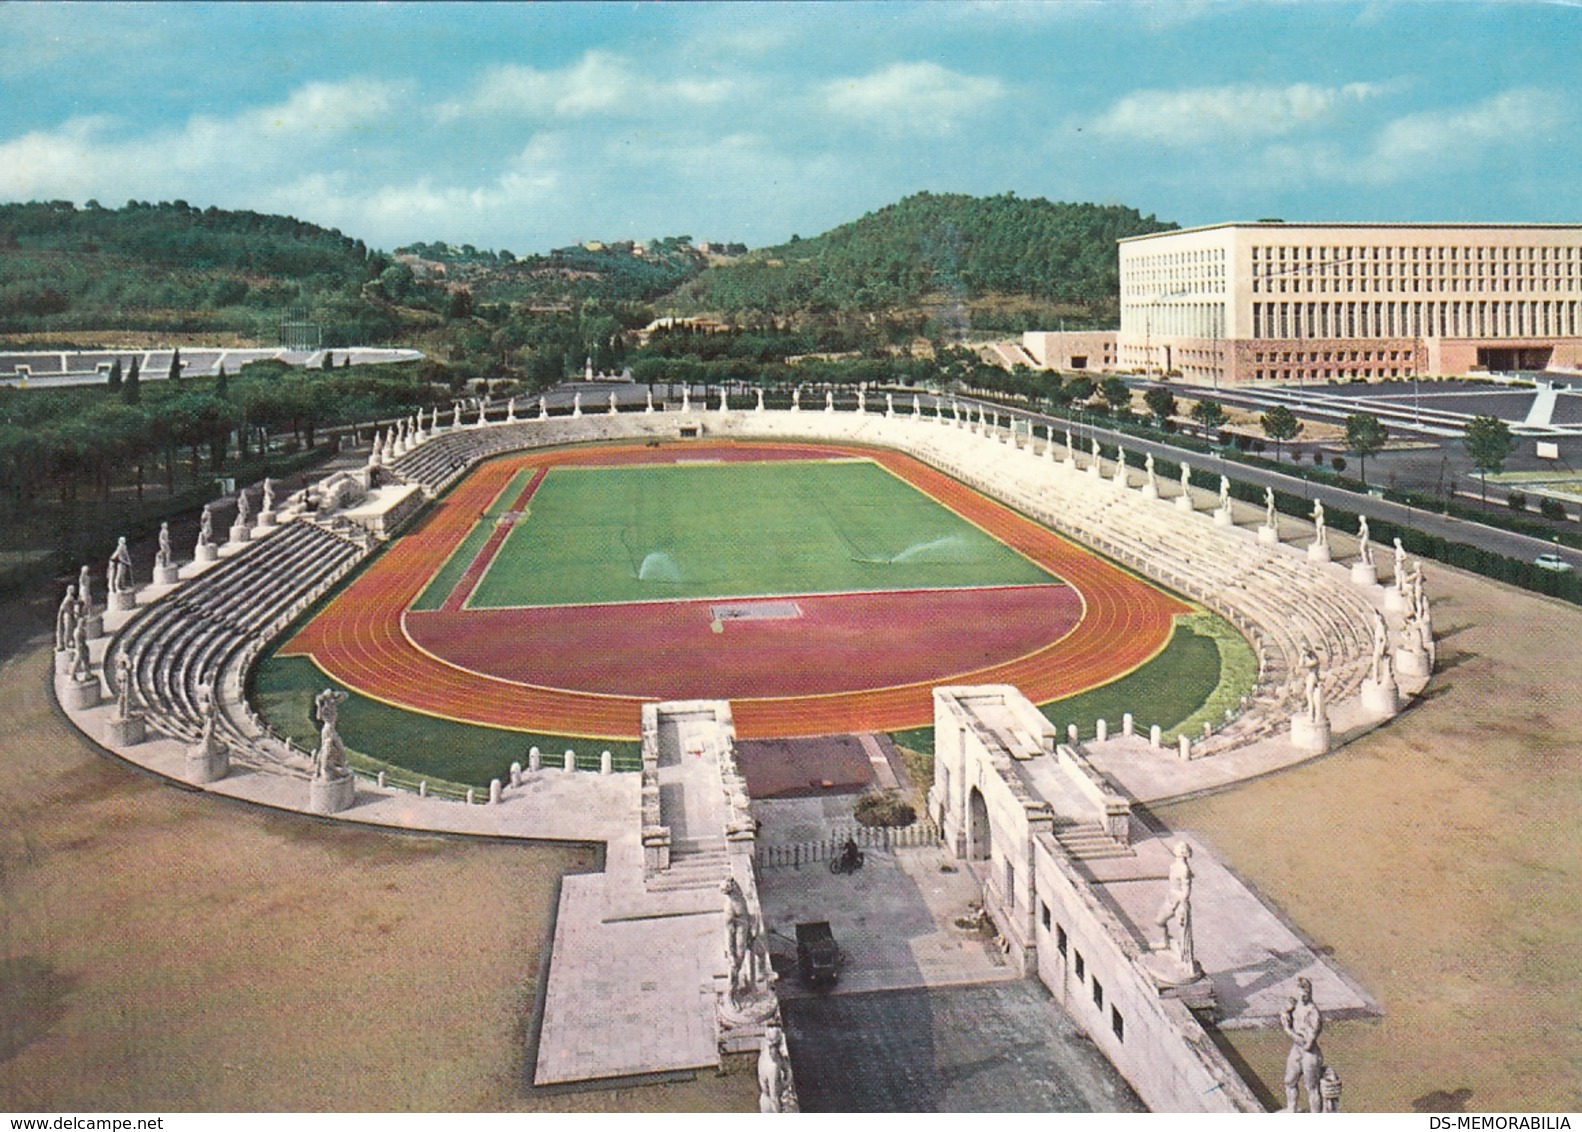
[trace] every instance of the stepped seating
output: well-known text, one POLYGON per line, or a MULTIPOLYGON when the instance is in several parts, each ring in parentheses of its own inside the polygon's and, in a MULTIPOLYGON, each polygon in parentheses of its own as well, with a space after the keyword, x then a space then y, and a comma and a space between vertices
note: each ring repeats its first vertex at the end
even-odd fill
MULTIPOLYGON (((132 680, 151 727, 178 741, 196 743, 204 730, 204 698, 212 688, 221 689, 221 731, 237 760, 256 765, 267 763, 300 773, 301 754, 267 732, 249 707, 240 703, 240 685, 247 666, 269 638, 357 564, 367 551, 357 542, 313 522, 298 521, 256 541, 155 604, 121 630, 109 645, 109 657, 125 650, 132 659, 132 680)), ((115 694, 113 665, 105 676, 115 694)))

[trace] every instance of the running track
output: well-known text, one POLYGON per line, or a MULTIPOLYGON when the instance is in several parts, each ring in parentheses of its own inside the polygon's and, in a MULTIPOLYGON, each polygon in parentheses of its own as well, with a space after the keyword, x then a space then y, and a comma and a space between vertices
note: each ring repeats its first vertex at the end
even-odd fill
MULTIPOLYGON (((606 464, 699 459, 771 459, 855 456, 873 460, 1063 579, 1082 596, 1086 609, 1071 632, 1010 661, 953 674, 947 682, 959 684, 1010 683, 1042 704, 1108 682, 1149 659, 1167 644, 1175 617, 1190 607, 923 463, 897 452, 814 445, 744 443, 650 447, 634 445, 524 453, 482 465, 452 491, 415 531, 393 543, 334 600, 280 651, 282 655, 309 655, 328 675, 364 695, 397 706, 465 722, 578 737, 628 739, 639 737, 642 697, 569 690, 507 680, 461 669, 419 648, 407 634, 403 615, 518 470, 579 463, 606 464)), ((737 735, 748 739, 896 730, 927 725, 933 720, 932 687, 946 681, 939 678, 829 694, 732 698, 737 735)), ((883 630, 898 649, 905 648, 904 625, 883 630)), ((809 658, 787 658, 787 662, 807 666, 809 658)))

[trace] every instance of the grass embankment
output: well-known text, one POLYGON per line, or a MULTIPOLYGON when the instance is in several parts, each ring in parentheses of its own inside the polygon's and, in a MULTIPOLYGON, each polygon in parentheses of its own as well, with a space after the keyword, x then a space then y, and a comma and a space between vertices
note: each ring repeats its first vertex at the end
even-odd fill
MULTIPOLYGON (((1112 733, 1119 731, 1123 714, 1132 713, 1138 731, 1146 734, 1151 725, 1160 724, 1169 743, 1180 733, 1199 734, 1205 720, 1223 720, 1225 709, 1236 705, 1251 689, 1256 676, 1256 660, 1249 646, 1230 625, 1212 614, 1202 612, 1178 618, 1170 641, 1159 654, 1132 672, 1102 686, 1039 706, 1064 737, 1068 725, 1075 722, 1083 739, 1094 738, 1097 719, 1106 719, 1112 733)), ((893 739, 899 746, 926 754, 933 753, 932 727, 894 733, 893 739)))
POLYGON ((338 727, 354 769, 371 774, 386 771, 388 783, 415 790, 420 781, 427 781, 430 792, 463 794, 468 786, 485 789, 493 778, 507 779, 512 762, 527 764, 529 747, 539 746, 547 766, 558 766, 565 750, 576 750, 580 767, 597 771, 600 752, 610 749, 616 770, 640 769, 640 747, 636 742, 582 739, 493 728, 433 717, 386 704, 351 691, 328 677, 307 658, 270 656, 259 665, 254 676, 254 705, 268 722, 299 745, 310 750, 318 743, 318 727, 311 716, 313 698, 328 685, 349 693, 341 707, 338 727), (370 757, 366 751, 379 751, 382 758, 370 757))

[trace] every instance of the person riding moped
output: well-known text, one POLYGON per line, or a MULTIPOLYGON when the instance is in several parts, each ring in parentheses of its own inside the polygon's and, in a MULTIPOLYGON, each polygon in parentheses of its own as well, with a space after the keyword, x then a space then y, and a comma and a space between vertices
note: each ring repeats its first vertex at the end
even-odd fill
POLYGON ((843 870, 849 872, 854 871, 860 864, 860 851, 854 838, 849 834, 842 849, 842 864, 843 870))

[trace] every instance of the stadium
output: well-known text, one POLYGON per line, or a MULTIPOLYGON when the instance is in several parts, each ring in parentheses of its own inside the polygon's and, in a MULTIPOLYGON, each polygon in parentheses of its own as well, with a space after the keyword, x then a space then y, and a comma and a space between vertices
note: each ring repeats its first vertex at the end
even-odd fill
MULTIPOLYGON (((540 1086, 695 1069, 758 1045, 784 1024, 772 980, 752 983, 719 904, 721 877, 737 882, 767 954, 777 865, 829 849, 762 841, 753 803, 771 797, 896 785, 882 752, 852 772, 843 736, 936 755, 920 822, 867 845, 941 847, 963 859, 1014 971, 1039 977, 1060 999, 1103 975, 1110 1010, 1089 1033, 1149 1107, 1261 1107, 1190 1011, 1214 1004, 1266 1025, 1279 1007, 1254 995, 1235 1006, 1201 969, 1164 995, 1139 924, 1095 912, 1093 880, 1064 893, 1057 859, 1130 858, 1146 880, 1164 843, 1131 817, 1131 804, 1181 796, 1309 758, 1388 719, 1428 676, 1433 638, 1416 637, 1406 580, 1332 562, 1321 522, 1313 548, 1293 548, 1192 484, 1191 468, 1157 467, 932 396, 903 407, 859 392, 828 395, 823 410, 635 405, 518 419, 515 405, 388 423, 359 469, 338 472, 289 498, 244 491, 227 541, 200 542, 190 563, 161 562, 154 585, 114 590, 85 649, 57 640, 56 695, 78 727, 119 755, 171 778, 262 805, 394 828, 605 843, 604 872, 565 880, 535 1079, 540 1086), (668 940, 686 990, 586 968, 634 926, 668 940), (612 991, 633 1005, 594 1056, 574 1039, 579 1027, 612 1025, 586 1005, 612 991), (694 1039, 657 1050, 645 1036, 679 1016, 695 1017, 694 1039), (1381 682, 1377 630, 1387 616, 1404 640, 1381 682), (1089 938, 1073 972, 1064 968, 1067 935, 1089 938), (767 747, 800 761, 789 774, 762 759, 767 747)), ((1238 947, 1233 924, 1206 930, 1202 954, 1238 947)), ((1313 954, 1310 971, 1345 996, 1344 981, 1313 954)))

